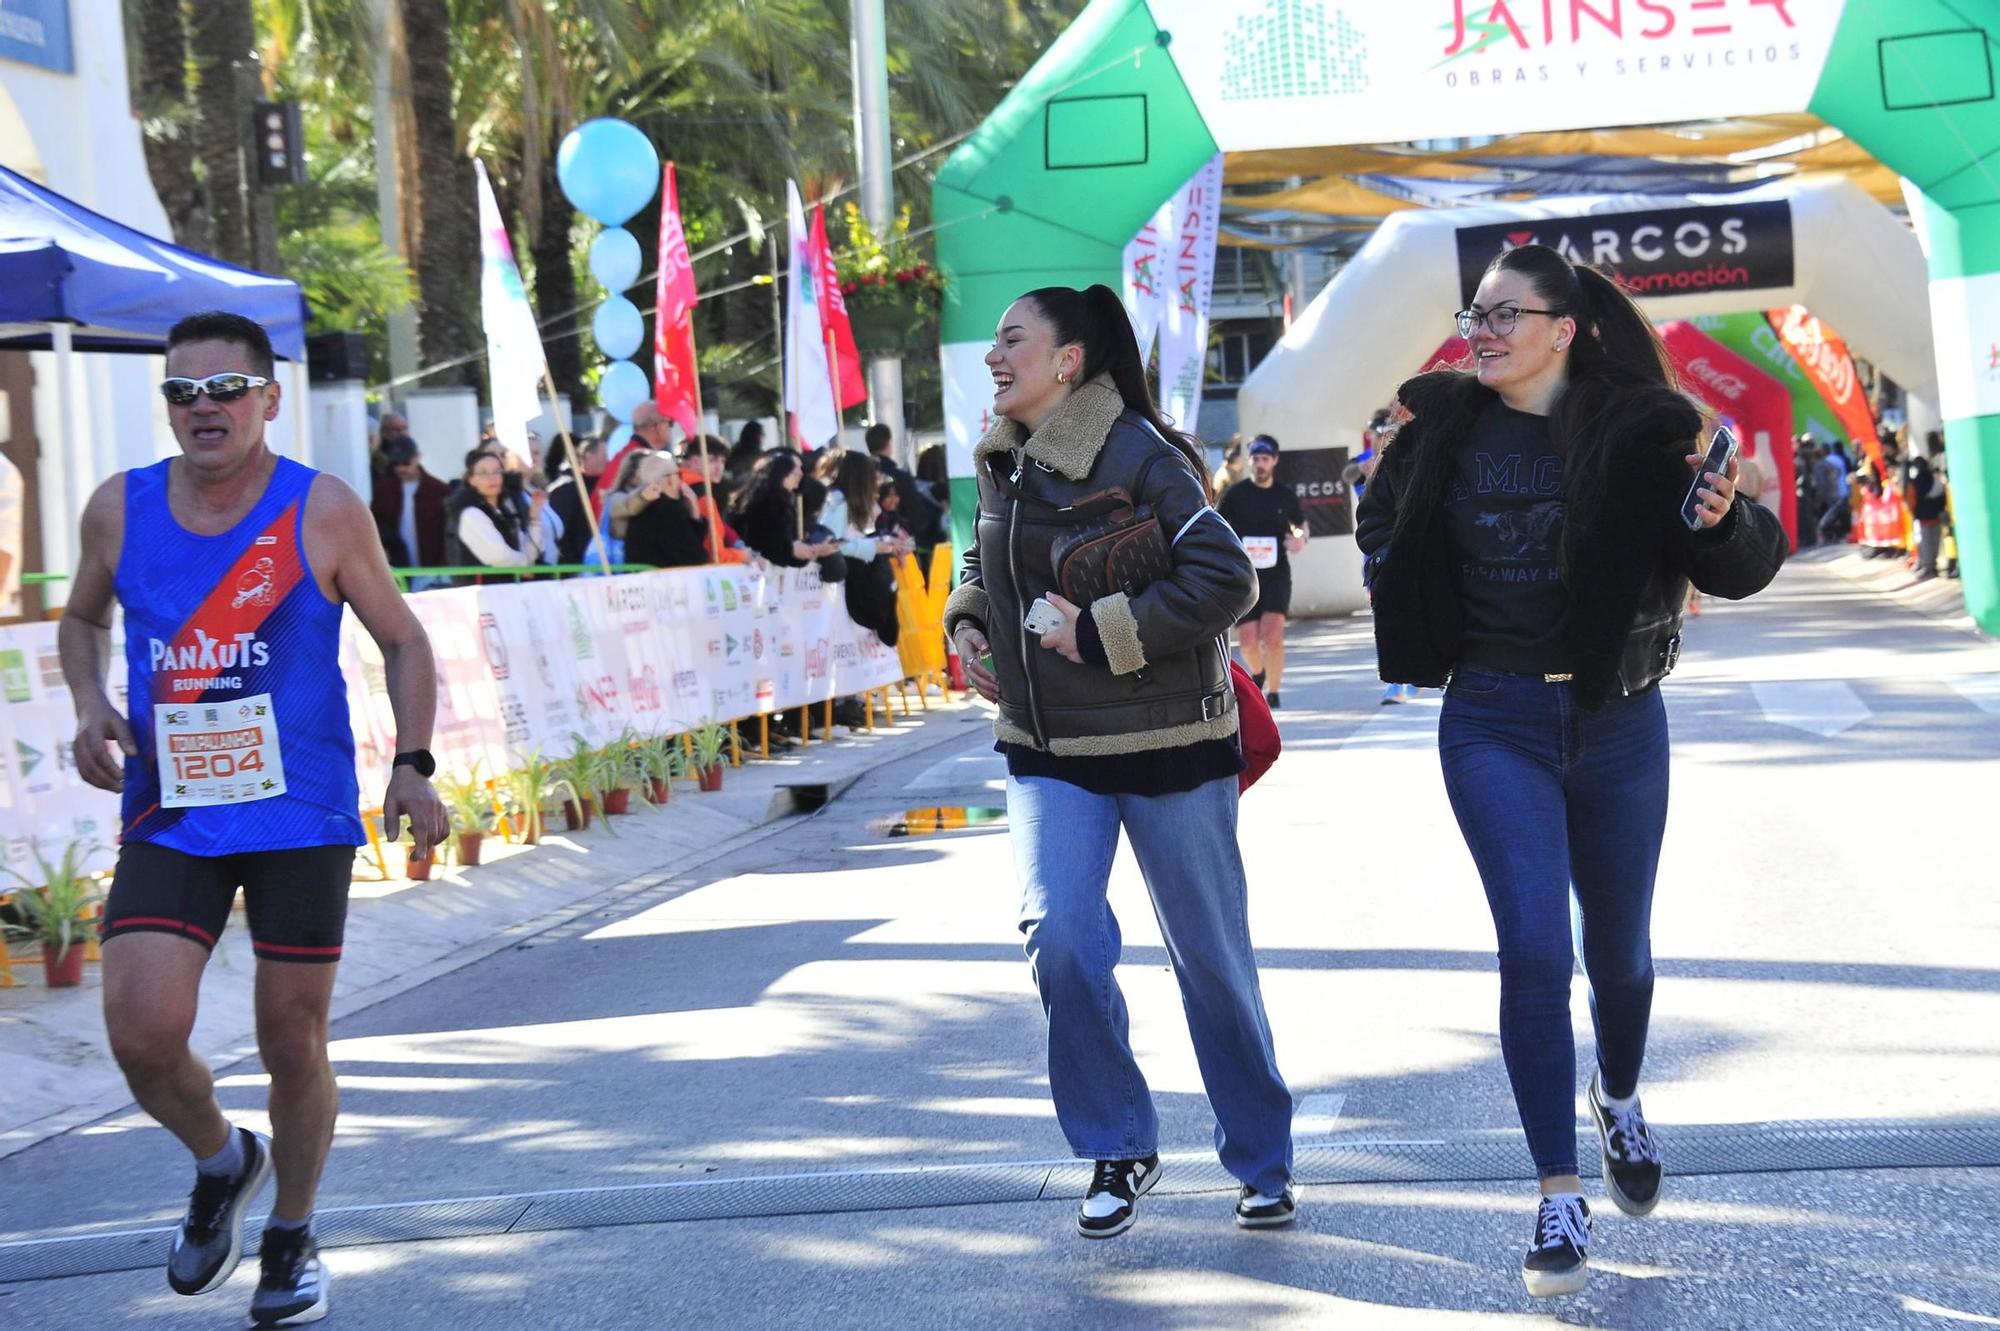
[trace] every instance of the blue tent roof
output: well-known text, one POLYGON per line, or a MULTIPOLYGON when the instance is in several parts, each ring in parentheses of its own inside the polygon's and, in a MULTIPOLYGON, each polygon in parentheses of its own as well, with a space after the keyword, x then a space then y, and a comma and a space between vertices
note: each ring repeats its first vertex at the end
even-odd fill
POLYGON ((0 349, 48 349, 52 341, 46 325, 63 321, 75 325, 74 344, 80 350, 135 352, 159 351, 171 326, 183 316, 209 309, 229 310, 255 320, 268 331, 275 353, 288 360, 303 360, 306 310, 300 288, 292 281, 244 269, 157 239, 94 212, 0 166, 0 349))

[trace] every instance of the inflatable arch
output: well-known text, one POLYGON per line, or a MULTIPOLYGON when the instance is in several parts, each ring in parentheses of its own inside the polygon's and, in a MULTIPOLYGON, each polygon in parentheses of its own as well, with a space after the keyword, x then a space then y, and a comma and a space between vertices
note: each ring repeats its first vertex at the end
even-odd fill
MULTIPOLYGON (((1877 344, 1869 330, 1823 311, 1902 382, 1935 387, 1946 433, 1967 607, 1985 630, 2000 634, 2000 211, 2000 174, 1985 165, 2000 146, 2000 116, 1990 55, 2000 28, 2000 0, 1730 0, 1726 3, 1475 0, 1094 0, 940 172, 933 191, 939 261, 950 282, 943 322, 945 405, 961 542, 970 530, 969 447, 986 425, 992 385, 981 361, 1003 308, 1022 291, 1043 284, 1117 283, 1123 246, 1167 196, 1215 152, 1416 140, 1809 111, 1834 125, 1909 182, 1919 234, 1926 239, 1935 370, 1925 375, 1891 363, 1910 348, 1877 344)), ((1879 258, 1853 244, 1840 261, 1862 281, 1879 258)), ((1673 315, 1744 308, 1675 296, 1673 315)), ((1427 307, 1400 292, 1398 309, 1427 307)))
MULTIPOLYGON (((1492 207, 1403 212, 1391 215, 1312 303, 1238 392, 1241 430, 1270 433, 1288 447, 1360 449, 1360 428, 1400 382, 1421 369, 1489 259, 1505 245, 1536 238, 1582 256, 1625 266, 1657 256, 1652 277, 1675 294, 1640 297, 1656 322, 1697 314, 1807 305, 1910 391, 1924 419, 1934 421, 1935 380, 1922 251, 1911 230, 1855 185, 1835 181, 1712 197, 1629 196, 1557 199, 1492 207)), ((1350 541, 1314 541, 1294 563, 1294 614, 1346 614, 1362 606, 1359 550, 1350 541)))

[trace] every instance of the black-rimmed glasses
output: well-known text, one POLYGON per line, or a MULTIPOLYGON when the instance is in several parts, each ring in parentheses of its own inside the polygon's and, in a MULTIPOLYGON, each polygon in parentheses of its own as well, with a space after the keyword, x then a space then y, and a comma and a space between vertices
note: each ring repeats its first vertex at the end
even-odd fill
POLYGON ((1483 323, 1497 336, 1504 337, 1512 333, 1521 314, 1535 314, 1561 318, 1566 311, 1502 305, 1491 310, 1481 311, 1475 307, 1459 311, 1454 315, 1459 336, 1469 340, 1483 323))
POLYGON ((235 372, 223 372, 200 379, 171 377, 161 381, 160 390, 167 403, 178 406, 189 405, 205 391, 212 401, 219 403, 233 402, 245 396, 251 389, 270 385, 267 378, 235 372))

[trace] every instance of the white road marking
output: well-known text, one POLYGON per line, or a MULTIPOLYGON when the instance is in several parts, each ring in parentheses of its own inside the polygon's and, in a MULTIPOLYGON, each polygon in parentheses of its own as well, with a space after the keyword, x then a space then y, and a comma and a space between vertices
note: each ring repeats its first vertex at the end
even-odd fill
POLYGON ((1825 737, 1833 737, 1871 718, 1873 713, 1846 682, 1835 680, 1753 682, 1751 687, 1767 719, 1773 723, 1802 730, 1825 737))
POLYGON ((2000 714, 2000 674, 1982 674, 1951 677, 1948 681, 1953 689, 1985 713, 2000 714))
POLYGON ((1330 1092, 1310 1094, 1304 1097, 1295 1108, 1292 1124, 1292 1136, 1295 1144, 1330 1138, 1335 1131, 1344 1105, 1345 1093, 1330 1092))

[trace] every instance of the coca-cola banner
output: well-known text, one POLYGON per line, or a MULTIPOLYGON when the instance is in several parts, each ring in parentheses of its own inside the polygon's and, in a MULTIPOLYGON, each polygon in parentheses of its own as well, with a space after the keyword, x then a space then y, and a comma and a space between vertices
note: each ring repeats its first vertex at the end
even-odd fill
POLYGON ((1795 281, 1790 204, 1780 200, 1586 215, 1562 219, 1523 220, 1461 228, 1456 233, 1462 300, 1469 304, 1490 261, 1500 252, 1532 242, 1551 246, 1576 263, 1591 264, 1616 277, 1633 294, 1643 297, 1788 287, 1795 281))
POLYGON ((1790 539, 1796 543, 1795 499, 1790 429, 1792 414, 1790 395, 1779 382, 1687 321, 1668 321, 1658 328, 1678 372, 1682 388, 1708 405, 1720 421, 1730 426, 1742 444, 1741 465, 1746 477, 1739 486, 1777 514, 1790 539))

